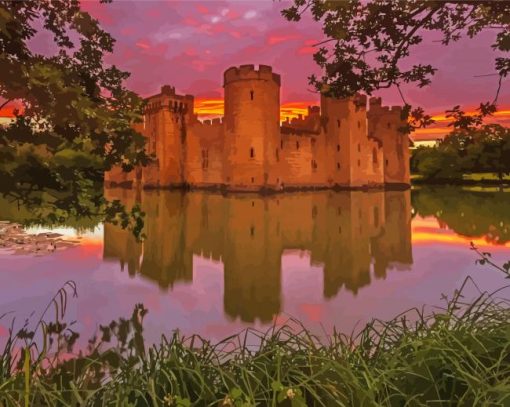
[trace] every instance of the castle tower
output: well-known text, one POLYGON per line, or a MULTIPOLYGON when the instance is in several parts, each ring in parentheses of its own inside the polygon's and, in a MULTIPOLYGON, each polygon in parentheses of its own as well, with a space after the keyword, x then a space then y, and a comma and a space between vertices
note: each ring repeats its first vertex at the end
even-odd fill
POLYGON ((321 108, 324 129, 326 133, 326 161, 328 177, 326 181, 328 186, 339 185, 343 187, 358 187, 367 184, 366 172, 363 167, 366 163, 364 153, 367 140, 366 113, 366 97, 362 95, 356 95, 352 97, 342 99, 332 98, 321 95, 321 108))
POLYGON ((368 113, 368 132, 369 136, 380 141, 383 147, 384 164, 384 183, 390 185, 399 185, 403 187, 409 186, 410 182, 410 163, 409 140, 408 135, 401 132, 399 128, 405 125, 406 121, 401 118, 402 107, 398 106, 389 107, 381 105, 381 98, 370 98, 369 102, 370 106, 368 113))
POLYGON ((224 182, 230 190, 256 190, 277 187, 277 178, 276 169, 278 158, 276 150, 278 145, 280 125, 280 76, 272 72, 272 68, 261 64, 257 71, 253 65, 243 65, 238 68, 233 66, 224 72, 225 112, 224 118, 225 148, 224 182))
POLYGON ((194 98, 190 95, 181 96, 176 94, 174 87, 166 85, 161 88, 161 93, 147 99, 147 104, 144 116, 145 135, 148 139, 148 151, 156 156, 156 162, 143 169, 142 182, 145 187, 177 187, 185 184, 185 163, 187 139, 187 129, 193 117, 193 108, 194 98))

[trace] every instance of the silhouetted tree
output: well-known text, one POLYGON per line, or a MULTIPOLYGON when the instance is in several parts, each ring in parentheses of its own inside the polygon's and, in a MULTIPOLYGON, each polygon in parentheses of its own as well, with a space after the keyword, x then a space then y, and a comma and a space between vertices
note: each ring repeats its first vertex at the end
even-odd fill
POLYGON ((70 216, 95 216, 100 212, 113 220, 122 207, 117 203, 107 203, 102 196, 103 172, 118 164, 128 171, 138 164, 144 164, 148 159, 144 150, 144 137, 132 129, 132 124, 141 119, 142 99, 124 87, 123 82, 129 74, 105 63, 104 56, 113 50, 114 40, 88 13, 82 10, 78 0, 61 1, 57 0, 19 1, 0 1, 0 107, 13 103, 18 109, 13 123, 0 128, 0 193, 33 208, 35 217, 46 222, 61 222, 70 216), (44 41, 47 49, 43 52, 37 51, 37 40, 44 41), (53 41, 48 43, 48 35, 53 41))
MULTIPOLYGON (((488 27, 496 32, 496 39, 492 47, 497 50, 505 52, 510 51, 510 2, 477 0, 465 1, 397 0, 350 0, 334 1, 312 0, 294 0, 292 5, 282 11, 283 16, 290 21, 299 21, 304 13, 309 12, 314 20, 321 24, 325 38, 317 44, 318 50, 314 55, 314 60, 322 69, 322 76, 310 75, 310 82, 318 91, 337 97, 347 97, 361 91, 370 95, 377 90, 394 86, 400 90, 400 84, 412 83, 420 87, 428 85, 437 69, 428 61, 410 65, 406 59, 412 52, 412 48, 423 41, 423 34, 428 31, 440 33, 442 45, 447 45, 465 36, 472 38, 488 27)), ((495 71, 499 78, 494 100, 480 106, 480 111, 490 115, 498 99, 502 80, 510 73, 510 58, 496 57, 495 62, 495 71)), ((410 120, 409 127, 403 130, 408 131, 431 123, 431 118, 420 108, 412 109, 407 103, 403 112, 410 120)))

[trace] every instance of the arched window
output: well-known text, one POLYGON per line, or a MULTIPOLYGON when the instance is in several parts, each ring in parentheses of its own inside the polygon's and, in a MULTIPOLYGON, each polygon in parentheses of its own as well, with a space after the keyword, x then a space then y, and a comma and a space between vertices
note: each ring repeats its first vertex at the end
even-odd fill
POLYGON ((255 155, 254 148, 250 148, 250 158, 254 158, 255 155))
POLYGON ((252 89, 250 92, 250 96, 251 100, 254 100, 254 92, 252 89))
POLYGON ((341 124, 341 123, 340 119, 337 119, 337 127, 340 128, 341 124))
POLYGON ((340 150, 340 146, 338 143, 337 148, 337 152, 341 151, 340 150))
POLYGON ((296 149, 299 150, 299 143, 297 140, 296 145, 296 149))
POLYGON ((340 170, 341 167, 339 162, 337 162, 337 170, 340 170))
POLYGON ((390 129, 391 127, 391 123, 388 122, 387 124, 387 128, 390 129))
POLYGON ((361 127, 361 123, 359 120, 357 124, 358 124, 358 129, 362 128, 361 127))

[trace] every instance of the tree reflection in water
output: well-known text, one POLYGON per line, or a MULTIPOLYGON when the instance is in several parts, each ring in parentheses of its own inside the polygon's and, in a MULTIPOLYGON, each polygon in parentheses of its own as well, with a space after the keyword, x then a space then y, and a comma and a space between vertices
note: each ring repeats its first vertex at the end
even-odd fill
POLYGON ((508 205, 510 201, 510 192, 497 188, 493 191, 478 188, 461 188, 453 187, 423 187, 413 191, 412 196, 412 204, 416 214, 422 217, 433 216, 438 220, 441 227, 446 227, 453 230, 460 235, 471 238, 483 238, 493 244, 504 244, 510 241, 510 213, 508 205))

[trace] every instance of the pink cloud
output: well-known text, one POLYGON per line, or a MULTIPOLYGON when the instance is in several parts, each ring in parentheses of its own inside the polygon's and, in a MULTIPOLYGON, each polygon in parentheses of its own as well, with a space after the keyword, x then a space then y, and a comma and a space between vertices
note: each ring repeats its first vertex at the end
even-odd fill
POLYGON ((198 26, 200 23, 195 19, 191 17, 188 17, 183 20, 183 24, 189 26, 198 26))
POLYGON ((280 43, 289 41, 294 40, 299 38, 299 35, 293 34, 289 35, 269 35, 266 40, 267 44, 272 45, 278 44, 280 43))
POLYGON ((150 49, 150 45, 143 41, 139 41, 134 44, 139 48, 144 49, 150 49))
POLYGON ((204 14, 209 14, 209 9, 206 7, 202 5, 199 5, 196 7, 199 13, 204 14))
POLYGON ((317 48, 308 46, 305 46, 298 49, 298 53, 302 55, 310 54, 314 54, 317 50, 317 48))

